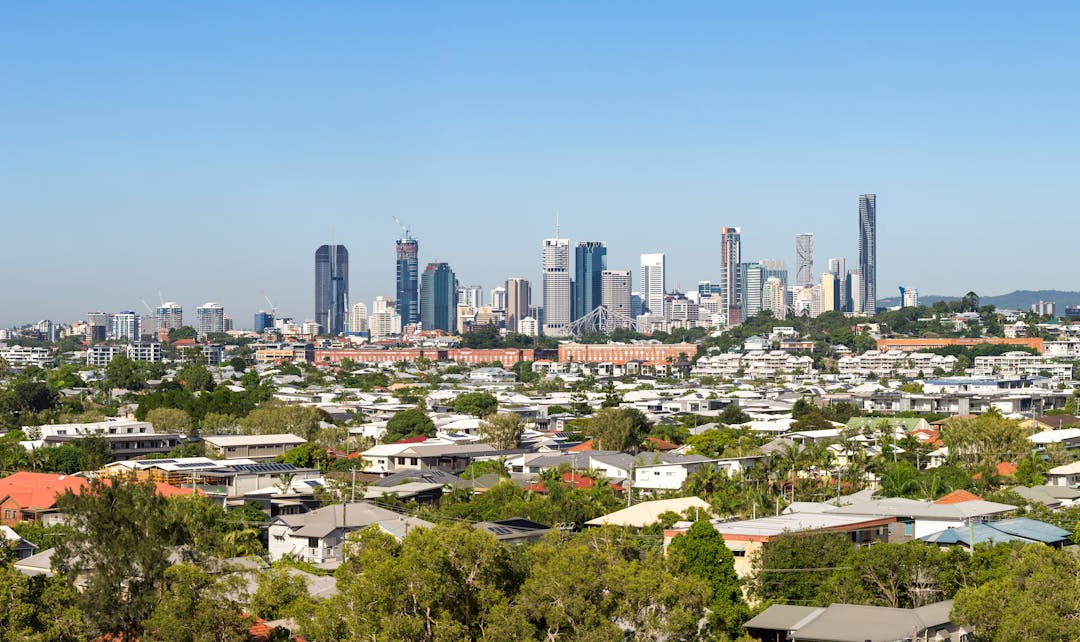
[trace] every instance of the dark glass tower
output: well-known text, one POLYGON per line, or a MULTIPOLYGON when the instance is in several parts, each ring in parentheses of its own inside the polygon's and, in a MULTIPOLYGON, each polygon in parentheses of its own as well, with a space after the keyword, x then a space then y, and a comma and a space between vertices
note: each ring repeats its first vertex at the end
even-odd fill
POLYGON ((432 330, 439 329, 450 333, 455 330, 457 298, 456 278, 448 263, 437 262, 428 264, 422 276, 421 293, 421 322, 424 330, 432 330))
POLYGON ((418 243, 406 232, 404 236, 396 242, 396 295, 397 311, 401 318, 402 325, 420 323, 418 252, 418 243))
POLYGON ((603 242, 597 241, 580 241, 575 248, 575 275, 573 287, 573 320, 578 319, 590 313, 602 303, 602 273, 607 269, 606 248, 603 242))
POLYGON ((346 309, 348 294, 348 251, 344 245, 322 245, 315 252, 315 319, 325 333, 334 335, 343 334, 345 329, 346 309))
POLYGON ((866 314, 873 315, 876 311, 876 194, 861 194, 859 198, 859 276, 860 286, 859 290, 861 311, 866 314))

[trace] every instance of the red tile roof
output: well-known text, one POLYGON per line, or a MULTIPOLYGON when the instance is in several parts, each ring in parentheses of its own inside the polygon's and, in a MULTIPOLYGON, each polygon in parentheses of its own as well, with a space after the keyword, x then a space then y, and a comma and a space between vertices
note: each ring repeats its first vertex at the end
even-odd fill
POLYGON ((16 472, 0 480, 0 499, 11 497, 18 506, 26 508, 47 509, 55 506, 57 497, 69 490, 78 492, 87 486, 87 480, 80 477, 47 473, 27 472, 16 472))
MULTIPOLYGON (((562 475, 563 481, 571 485, 575 489, 582 490, 592 488, 596 482, 591 478, 575 472, 567 472, 562 475)), ((547 492, 544 481, 537 481, 525 487, 524 490, 534 492, 543 493, 547 492)), ((622 487, 616 484, 610 484, 613 490, 622 490, 622 487)))
POLYGON ((645 441, 653 444, 657 450, 663 451, 674 450, 678 448, 678 445, 666 440, 654 437, 646 437, 645 441))
POLYGON ((581 452, 595 450, 592 438, 579 444, 566 449, 566 452, 581 452))
POLYGON ((430 438, 421 434, 420 436, 416 436, 402 439, 391 443, 395 444, 406 444, 421 443, 426 441, 430 438))
POLYGON ((981 500, 982 498, 968 491, 961 489, 952 492, 944 496, 933 502, 936 504, 953 504, 971 501, 981 500))

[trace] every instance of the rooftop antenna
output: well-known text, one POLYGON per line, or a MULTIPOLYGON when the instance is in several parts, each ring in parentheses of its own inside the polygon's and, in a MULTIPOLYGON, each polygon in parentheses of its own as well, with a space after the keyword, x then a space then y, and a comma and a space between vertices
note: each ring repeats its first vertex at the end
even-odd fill
POLYGON ((560 228, 559 213, 556 209, 556 215, 555 234, 555 238, 560 238, 560 228))

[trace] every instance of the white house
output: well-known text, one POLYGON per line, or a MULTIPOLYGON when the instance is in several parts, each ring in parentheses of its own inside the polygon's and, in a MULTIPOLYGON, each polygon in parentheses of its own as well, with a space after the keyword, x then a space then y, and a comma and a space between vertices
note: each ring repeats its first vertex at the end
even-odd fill
POLYGON ((271 561, 276 561, 288 556, 313 564, 335 566, 344 560, 342 544, 349 533, 372 526, 376 526, 400 540, 404 538, 410 528, 430 528, 432 524, 424 520, 407 516, 364 502, 331 505, 308 513, 279 516, 271 520, 268 529, 268 553, 271 561))

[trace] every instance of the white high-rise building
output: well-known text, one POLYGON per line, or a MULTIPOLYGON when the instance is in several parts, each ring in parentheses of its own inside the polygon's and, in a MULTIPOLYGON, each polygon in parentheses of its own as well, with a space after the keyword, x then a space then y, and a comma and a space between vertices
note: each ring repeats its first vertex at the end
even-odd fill
POLYGON ((111 339, 133 341, 139 339, 139 317, 134 311, 124 311, 109 315, 110 329, 109 335, 111 339))
POLYGON ((813 237, 813 233, 800 233, 796 235, 796 281, 795 285, 798 287, 809 287, 814 284, 813 255, 814 246, 813 237))
POLYGON ((775 318, 780 319, 786 318, 787 305, 786 304, 786 290, 781 280, 777 277, 768 277, 762 287, 762 308, 772 313, 775 318))
POLYGON ((766 277, 765 267, 759 263, 743 263, 741 273, 742 307, 744 320, 754 317, 763 310, 762 291, 766 277))
POLYGON ((603 270, 601 277, 601 303, 613 315, 618 315, 619 321, 610 317, 604 330, 608 332, 616 329, 629 327, 629 322, 633 319, 631 305, 631 272, 627 270, 603 270))
POLYGON ((507 305, 507 289, 501 285, 492 289, 490 293, 491 301, 491 308, 494 310, 505 310, 507 305))
POLYGON ((396 312, 396 300, 392 297, 379 295, 375 298, 372 309, 372 313, 389 313, 396 312))
POLYGON ((478 285, 463 287, 463 298, 459 298, 459 304, 463 303, 475 309, 483 306, 483 288, 478 285))
POLYGON ((183 311, 181 306, 175 302, 165 302, 155 309, 155 315, 160 322, 160 327, 169 330, 177 329, 183 325, 183 311))
POLYGON ((207 302, 196 309, 196 324, 195 328, 200 335, 225 332, 225 315, 223 307, 215 302, 207 302))
POLYGON ((350 309, 347 332, 350 334, 358 334, 368 331, 368 316, 367 307, 363 302, 353 304, 350 309))
POLYGON ((539 326, 537 320, 532 317, 525 317, 517 320, 517 332, 523 335, 533 337, 538 336, 539 326))
POLYGON ((660 317, 664 316, 664 297, 666 290, 666 279, 665 275, 666 259, 663 253, 641 254, 640 271, 640 278, 642 303, 647 312, 660 317))
POLYGON ((570 240, 563 238, 548 238, 543 241, 542 259, 543 287, 543 334, 549 336, 565 336, 568 332, 568 327, 571 321, 571 299, 570 240))
POLYGON ((720 294, 725 321, 728 326, 740 325, 743 320, 741 242, 741 227, 723 227, 721 231, 721 259, 720 294))
POLYGON ((863 307, 864 301, 862 294, 862 289, 863 283, 858 270, 853 270, 848 272, 851 276, 851 290, 852 312, 857 313, 864 313, 865 311, 863 307))

